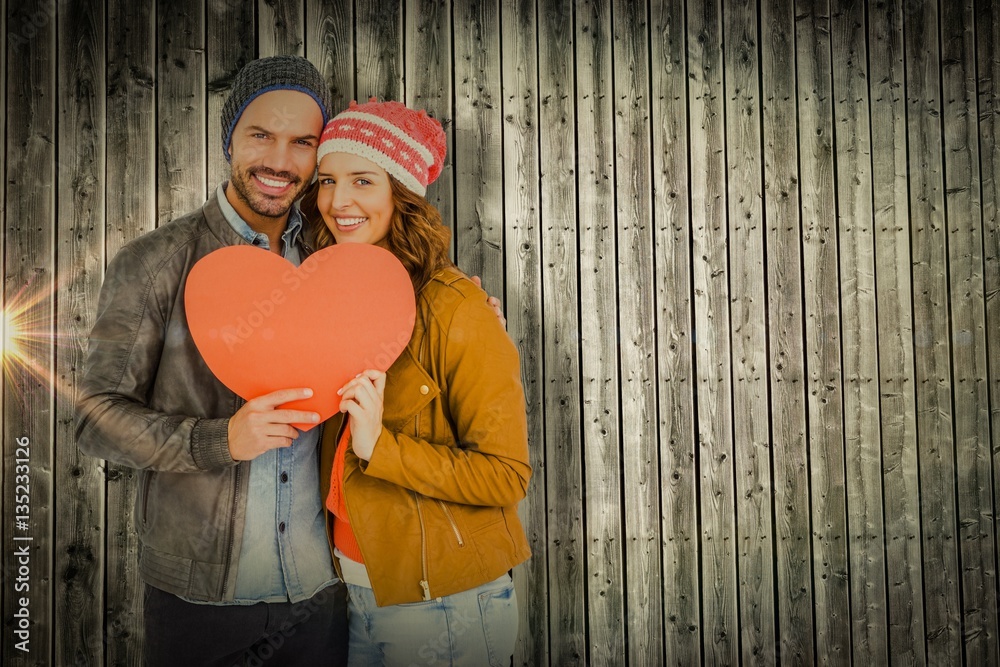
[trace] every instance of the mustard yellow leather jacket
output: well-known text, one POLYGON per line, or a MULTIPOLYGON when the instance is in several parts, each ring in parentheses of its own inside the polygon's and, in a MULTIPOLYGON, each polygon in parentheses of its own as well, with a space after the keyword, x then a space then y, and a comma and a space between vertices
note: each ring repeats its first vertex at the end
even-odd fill
MULTIPOLYGON (((417 297, 415 330, 406 348, 387 373, 382 430, 369 463, 346 450, 343 488, 349 519, 364 558, 376 600, 380 606, 430 599, 467 590, 493 580, 531 555, 515 506, 524 497, 531 472, 528 455, 526 411, 517 350, 486 302, 486 294, 455 268, 441 270, 417 297)), ((343 417, 337 414, 325 427, 321 453, 321 493, 327 498, 333 459, 343 417)))

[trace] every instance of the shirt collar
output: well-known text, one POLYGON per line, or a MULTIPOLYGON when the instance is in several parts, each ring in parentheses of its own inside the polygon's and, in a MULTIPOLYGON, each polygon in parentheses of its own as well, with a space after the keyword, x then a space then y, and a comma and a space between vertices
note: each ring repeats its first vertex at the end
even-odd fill
MULTIPOLYGON (((270 250, 269 239, 266 234, 256 232, 241 217, 236 211, 226 197, 225 189, 229 183, 225 181, 218 186, 217 193, 218 204, 228 224, 245 240, 252 245, 270 250)), ((286 228, 281 237, 285 248, 291 248, 297 242, 303 227, 303 224, 298 202, 295 202, 290 210, 286 228)))

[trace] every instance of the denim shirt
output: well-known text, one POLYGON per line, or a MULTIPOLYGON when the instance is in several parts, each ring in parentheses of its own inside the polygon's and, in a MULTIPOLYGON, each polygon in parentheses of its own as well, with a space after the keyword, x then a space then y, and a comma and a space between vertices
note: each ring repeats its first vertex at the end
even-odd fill
MULTIPOLYGON (((254 604, 258 602, 301 602, 336 580, 326 533, 325 516, 319 490, 318 447, 320 426, 296 437, 290 447, 272 449, 251 461, 245 524, 238 565, 234 604, 254 604)), ((253 231, 225 198, 225 183, 218 187, 218 202, 227 221, 247 242, 269 251, 268 236, 253 231)), ((282 235, 283 256, 298 267, 302 260, 297 240, 304 226, 297 204, 291 209, 286 230, 282 235)))

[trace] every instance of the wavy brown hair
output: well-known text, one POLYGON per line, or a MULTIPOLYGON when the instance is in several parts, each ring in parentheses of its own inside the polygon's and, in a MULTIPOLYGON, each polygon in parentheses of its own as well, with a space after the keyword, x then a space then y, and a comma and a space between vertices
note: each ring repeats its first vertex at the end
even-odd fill
MULTIPOLYGON (((419 293, 427 284, 436 272, 445 267, 454 266, 448 255, 451 233, 443 223, 439 211, 423 197, 405 187, 394 176, 389 176, 394 209, 385 240, 386 248, 397 257, 409 273, 415 292, 419 293)), ((310 186, 302 200, 300 208, 305 218, 312 242, 319 249, 336 244, 335 239, 325 223, 317 205, 319 187, 318 182, 310 186)))

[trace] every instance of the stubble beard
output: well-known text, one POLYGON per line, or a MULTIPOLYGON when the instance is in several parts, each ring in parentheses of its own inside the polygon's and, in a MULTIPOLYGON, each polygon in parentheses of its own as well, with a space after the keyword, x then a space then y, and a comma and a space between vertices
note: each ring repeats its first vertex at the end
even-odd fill
POLYGON ((287 214, 297 199, 302 195, 308 184, 288 172, 276 172, 266 167, 257 166, 244 169, 233 169, 231 174, 230 181, 235 190, 237 197, 242 201, 257 215, 272 218, 279 218, 287 214), (285 195, 281 197, 272 197, 265 194, 256 189, 251 181, 255 174, 284 178, 292 182, 293 188, 285 195))

